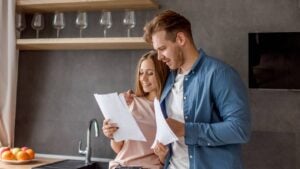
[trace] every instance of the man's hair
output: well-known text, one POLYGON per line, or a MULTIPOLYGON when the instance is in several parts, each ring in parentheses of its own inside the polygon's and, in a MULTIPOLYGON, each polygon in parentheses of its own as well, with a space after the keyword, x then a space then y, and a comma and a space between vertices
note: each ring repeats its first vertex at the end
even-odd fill
POLYGON ((152 61, 154 65, 154 70, 157 83, 157 88, 158 86, 157 93, 157 99, 159 99, 166 81, 169 71, 169 69, 167 65, 158 59, 157 52, 153 50, 150 51, 146 53, 139 59, 136 70, 135 89, 135 95, 139 97, 140 96, 145 96, 149 93, 146 93, 143 89, 143 88, 139 79, 140 75, 140 69, 141 65, 144 60, 148 59, 152 60, 152 61))
POLYGON ((152 35, 157 32, 160 31, 166 31, 166 39, 170 40, 174 42, 175 42, 177 35, 178 32, 184 32, 186 36, 191 40, 189 41, 193 41, 192 35, 191 26, 190 22, 183 16, 175 12, 170 10, 166 10, 158 14, 149 22, 145 25, 144 30, 144 38, 146 42, 151 43, 152 43, 152 35))

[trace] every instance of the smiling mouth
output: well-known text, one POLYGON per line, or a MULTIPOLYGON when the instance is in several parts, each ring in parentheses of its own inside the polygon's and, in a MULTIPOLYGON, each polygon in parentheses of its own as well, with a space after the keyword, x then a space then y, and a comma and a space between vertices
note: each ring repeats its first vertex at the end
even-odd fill
POLYGON ((152 84, 141 84, 146 87, 147 87, 151 85, 152 84))

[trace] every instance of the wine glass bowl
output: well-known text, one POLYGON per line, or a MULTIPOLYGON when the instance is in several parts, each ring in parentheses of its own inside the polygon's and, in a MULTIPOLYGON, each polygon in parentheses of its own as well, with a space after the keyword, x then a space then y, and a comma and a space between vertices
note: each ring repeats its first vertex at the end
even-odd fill
POLYGON ((130 37, 131 35, 131 28, 132 30, 135 26, 136 25, 135 12, 131 10, 127 10, 126 12, 125 10, 124 20, 123 18, 123 23, 127 28, 127 37, 130 37))
POLYGON ((22 31, 26 28, 26 24, 25 15, 22 13, 16 13, 15 17, 15 21, 16 29, 17 29, 19 33, 18 35, 18 39, 20 36, 22 31))
POLYGON ((57 31, 57 38, 59 38, 59 34, 60 30, 64 29, 65 25, 64 13, 62 12, 56 12, 54 13, 53 22, 52 24, 55 30, 56 29, 57 31))
POLYGON ((106 37, 107 37, 107 29, 110 29, 112 26, 112 16, 110 11, 103 11, 101 17, 99 21, 100 25, 104 27, 104 29, 103 36, 106 37))
POLYGON ((88 17, 86 12, 79 12, 77 13, 76 22, 75 20, 76 27, 78 27, 80 31, 79 34, 80 32, 79 36, 82 37, 82 31, 87 28, 88 24, 88 17))
POLYGON ((44 29, 44 18, 42 14, 40 13, 35 13, 32 20, 31 25, 34 30, 36 30, 36 38, 39 38, 39 31, 44 29))

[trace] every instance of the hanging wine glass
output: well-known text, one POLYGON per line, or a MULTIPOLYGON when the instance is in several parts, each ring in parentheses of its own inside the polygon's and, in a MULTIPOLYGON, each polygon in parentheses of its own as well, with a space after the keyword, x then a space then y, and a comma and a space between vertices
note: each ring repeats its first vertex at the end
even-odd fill
POLYGON ((64 29, 65 25, 64 13, 63 12, 59 12, 57 10, 54 14, 53 20, 53 24, 52 22, 54 29, 58 30, 57 31, 57 38, 59 38, 59 36, 60 30, 64 29))
POLYGON ((80 31, 79 34, 80 37, 82 37, 82 33, 83 29, 86 29, 88 25, 88 17, 86 12, 78 12, 77 15, 75 23, 76 23, 76 27, 78 27, 80 31))
POLYGON ((112 19, 111 12, 109 11, 103 11, 101 17, 99 21, 100 25, 104 27, 104 33, 103 31, 104 37, 107 37, 107 29, 110 29, 112 26, 112 19))
POLYGON ((25 15, 22 13, 16 13, 15 20, 16 29, 18 30, 18 36, 16 37, 20 38, 21 34, 22 31, 26 28, 26 24, 25 15))
POLYGON ((127 28, 127 37, 130 37, 131 33, 131 29, 135 27, 136 23, 135 14, 135 12, 131 10, 127 10, 126 12, 125 10, 124 20, 123 18, 123 23, 127 28))
POLYGON ((44 29, 44 18, 42 14, 40 13, 35 13, 32 20, 31 25, 34 30, 36 30, 36 38, 39 38, 39 31, 43 29, 44 29))

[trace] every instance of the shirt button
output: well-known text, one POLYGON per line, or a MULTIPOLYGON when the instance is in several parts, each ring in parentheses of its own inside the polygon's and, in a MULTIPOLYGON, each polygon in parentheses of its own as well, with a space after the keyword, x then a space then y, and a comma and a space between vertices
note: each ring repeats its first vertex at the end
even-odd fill
POLYGON ((186 96, 182 99, 186 100, 186 96))
POLYGON ((188 119, 188 116, 185 116, 185 119, 188 119))
POLYGON ((185 81, 189 80, 187 79, 189 78, 185 78, 185 81))
POLYGON ((192 155, 189 156, 192 160, 193 156, 192 155))
POLYGON ((212 144, 208 143, 206 144, 209 146, 212 144))

